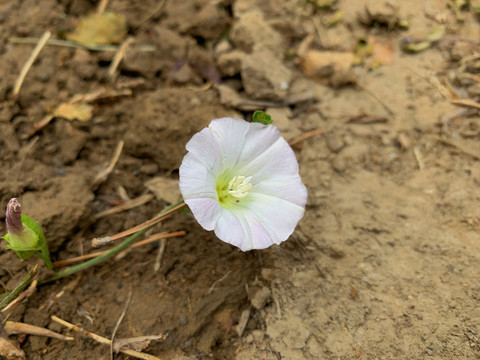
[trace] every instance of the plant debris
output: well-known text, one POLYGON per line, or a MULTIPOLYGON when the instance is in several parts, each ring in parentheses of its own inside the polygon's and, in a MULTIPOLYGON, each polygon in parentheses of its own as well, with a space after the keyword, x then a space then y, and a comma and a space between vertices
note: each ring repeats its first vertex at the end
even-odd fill
POLYGON ((67 39, 87 46, 101 45, 118 44, 123 41, 127 33, 127 24, 125 16, 108 12, 100 13, 93 13, 81 19, 74 32, 67 35, 67 39))

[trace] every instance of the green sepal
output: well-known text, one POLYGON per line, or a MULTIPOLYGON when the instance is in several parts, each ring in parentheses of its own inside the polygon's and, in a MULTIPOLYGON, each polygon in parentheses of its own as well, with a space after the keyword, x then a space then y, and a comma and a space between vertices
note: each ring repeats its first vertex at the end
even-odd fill
POLYGON ((21 218, 24 228, 21 235, 17 235, 10 233, 6 234, 3 238, 9 243, 6 248, 11 249, 15 252, 17 256, 24 260, 34 256, 38 257, 43 260, 45 264, 49 269, 53 269, 53 266, 50 257, 48 246, 40 224, 25 214, 21 214, 21 218))
POLYGON ((252 122, 260 123, 266 125, 268 125, 273 123, 271 116, 262 111, 255 111, 252 117, 252 122))

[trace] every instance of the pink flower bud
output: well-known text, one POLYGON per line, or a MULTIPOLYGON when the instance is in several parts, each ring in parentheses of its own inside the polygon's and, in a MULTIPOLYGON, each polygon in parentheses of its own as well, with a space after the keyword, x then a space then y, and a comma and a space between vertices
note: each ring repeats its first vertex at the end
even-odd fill
POLYGON ((21 217, 21 206, 16 198, 12 198, 8 203, 6 210, 6 225, 8 233, 14 234, 18 236, 21 235, 23 228, 21 217))

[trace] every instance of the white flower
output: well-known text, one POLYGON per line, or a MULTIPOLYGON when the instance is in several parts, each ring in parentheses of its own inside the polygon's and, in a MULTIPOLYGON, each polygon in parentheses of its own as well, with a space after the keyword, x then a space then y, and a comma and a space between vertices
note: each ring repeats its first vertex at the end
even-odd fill
POLYGON ((228 118, 212 120, 209 126, 193 136, 186 146, 187 152, 180 167, 180 190, 186 203, 201 226, 207 230, 214 230, 216 235, 222 240, 238 247, 243 251, 266 248, 273 244, 279 244, 290 236, 299 220, 303 217, 307 196, 307 191, 298 173, 298 164, 293 151, 275 126, 250 123, 240 119, 228 118))

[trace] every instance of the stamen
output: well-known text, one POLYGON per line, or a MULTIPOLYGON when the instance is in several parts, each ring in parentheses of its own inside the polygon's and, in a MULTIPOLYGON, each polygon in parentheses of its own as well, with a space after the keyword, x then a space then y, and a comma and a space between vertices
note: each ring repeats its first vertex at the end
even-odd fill
POLYGON ((246 197, 248 195, 248 191, 252 188, 252 184, 250 182, 252 178, 251 176, 247 177, 243 176, 234 176, 230 181, 228 187, 228 193, 234 197, 241 199, 246 197))

